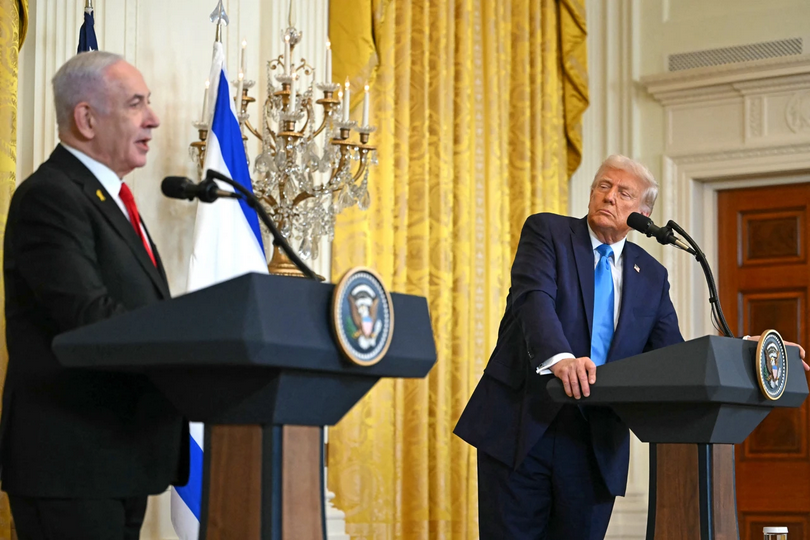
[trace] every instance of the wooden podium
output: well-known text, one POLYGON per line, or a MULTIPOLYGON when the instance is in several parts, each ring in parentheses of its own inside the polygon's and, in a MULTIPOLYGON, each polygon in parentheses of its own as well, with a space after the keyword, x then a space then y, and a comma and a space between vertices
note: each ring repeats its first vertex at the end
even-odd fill
POLYGON ((58 336, 53 345, 59 361, 66 367, 147 373, 153 382, 190 421, 205 423, 202 506, 200 513, 200 540, 325 540, 322 426, 336 424, 374 385, 380 377, 425 377, 436 361, 436 351, 425 298, 392 293, 396 321, 392 342, 384 359, 368 368, 346 362, 339 354, 333 338, 329 317, 334 286, 297 278, 250 274, 166 302, 162 302, 58 336))
POLYGON ((650 489, 647 534, 647 540, 676 540, 687 539, 714 540, 739 539, 736 505, 733 445, 743 441, 774 407, 799 407, 808 395, 808 387, 797 347, 788 347, 788 382, 782 397, 774 402, 760 392, 755 372, 756 342, 715 336, 707 336, 600 366, 590 396, 579 401, 566 397, 561 382, 555 378, 546 385, 551 396, 557 402, 611 407, 641 441, 650 443, 650 489))

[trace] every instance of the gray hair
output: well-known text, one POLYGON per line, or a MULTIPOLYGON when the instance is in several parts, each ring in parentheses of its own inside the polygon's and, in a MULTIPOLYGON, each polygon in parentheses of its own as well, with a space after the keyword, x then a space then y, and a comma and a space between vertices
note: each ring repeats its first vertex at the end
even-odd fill
POLYGON ((69 128, 75 106, 84 101, 89 103, 103 114, 109 113, 109 106, 106 88, 105 71, 114 64, 124 60, 122 56, 113 53, 101 51, 92 51, 78 54, 66 62, 57 72, 52 80, 58 128, 60 132, 69 128))
POLYGON ((658 195, 659 186, 652 174, 647 167, 637 161, 620 154, 615 154, 610 156, 602 163, 595 176, 590 189, 594 190, 599 179, 606 170, 611 169, 624 171, 633 175, 644 183, 646 187, 641 199, 642 209, 651 214, 658 195))

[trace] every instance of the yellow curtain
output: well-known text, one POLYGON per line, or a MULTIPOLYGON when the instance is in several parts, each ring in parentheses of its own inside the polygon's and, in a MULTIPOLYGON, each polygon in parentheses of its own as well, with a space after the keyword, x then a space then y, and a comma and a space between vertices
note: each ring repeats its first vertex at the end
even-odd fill
POLYGON ((366 213, 353 209, 340 216, 333 246, 333 280, 357 264, 377 268, 390 290, 427 296, 439 360, 426 380, 383 380, 329 433, 329 488, 336 493, 335 505, 346 513, 348 531, 354 539, 477 539, 477 482, 474 450, 451 433, 493 347, 509 284, 509 270, 523 222, 532 213, 543 211, 566 213, 567 181, 581 159, 581 114, 587 106, 584 0, 331 0, 330 33, 335 59, 335 80, 351 79, 354 89, 373 77, 371 123, 378 127, 370 142, 378 146, 379 164, 370 174, 371 207, 366 213))
MULTIPOLYGON (((16 139, 18 55, 26 34, 28 17, 28 0, 0 0, 0 49, 4 51, 0 59, 0 95, 5 96, 0 102, 0 240, 4 231, 11 196, 16 186, 16 139)), ((7 498, 4 492, 0 500, 0 540, 11 540, 11 517, 7 498)), ((4 381, 8 358, 5 346, 5 324, 4 315, 0 314, 0 381, 4 381)), ((2 274, 0 274, 0 305, 4 304, 4 294, 2 284, 2 274)), ((3 243, 0 241, 0 251, 3 243)))

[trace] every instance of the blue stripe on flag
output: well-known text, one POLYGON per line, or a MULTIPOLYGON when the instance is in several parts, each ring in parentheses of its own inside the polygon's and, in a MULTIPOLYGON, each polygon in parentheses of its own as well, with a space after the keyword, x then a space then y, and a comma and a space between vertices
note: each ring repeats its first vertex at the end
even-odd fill
MULTIPOLYGON (((222 70, 219 80, 219 84, 212 125, 212 131, 218 139, 223 159, 234 180, 246 188, 252 193, 253 192, 241 130, 235 116, 231 113, 229 87, 225 72, 222 70)), ((262 254, 264 251, 257 214, 244 200, 239 200, 243 213, 259 244, 262 254)))
POLYGON ((188 482, 185 486, 179 487, 175 487, 175 490, 187 506, 198 520, 200 519, 202 492, 203 451, 200 447, 195 439, 189 435, 190 443, 190 473, 188 482))

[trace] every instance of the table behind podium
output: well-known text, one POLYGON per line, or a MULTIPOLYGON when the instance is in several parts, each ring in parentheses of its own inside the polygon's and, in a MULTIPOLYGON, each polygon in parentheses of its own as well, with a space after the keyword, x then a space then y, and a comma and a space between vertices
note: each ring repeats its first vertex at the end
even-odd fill
POLYGON ((426 299, 418 296, 391 294, 396 321, 389 350, 379 363, 365 368, 343 360, 334 341, 330 320, 333 285, 297 278, 248 274, 208 288, 57 336, 53 349, 64 367, 144 372, 189 421, 206 423, 200 539, 325 540, 322 426, 335 424, 383 377, 421 378, 427 375, 437 359, 426 299))

